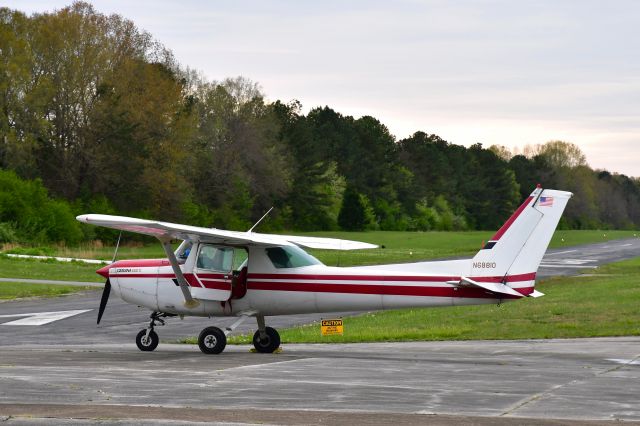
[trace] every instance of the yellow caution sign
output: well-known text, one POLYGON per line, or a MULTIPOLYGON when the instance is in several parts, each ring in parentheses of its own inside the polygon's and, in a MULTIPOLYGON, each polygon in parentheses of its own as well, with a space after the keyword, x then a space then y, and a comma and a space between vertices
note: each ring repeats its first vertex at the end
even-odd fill
POLYGON ((343 335, 343 321, 340 317, 340 319, 333 319, 321 320, 321 332, 323 336, 332 335, 343 335))

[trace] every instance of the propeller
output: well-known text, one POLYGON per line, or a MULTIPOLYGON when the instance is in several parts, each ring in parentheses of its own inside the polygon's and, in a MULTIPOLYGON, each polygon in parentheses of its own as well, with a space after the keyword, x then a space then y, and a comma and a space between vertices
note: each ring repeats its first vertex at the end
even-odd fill
POLYGON ((99 307, 97 322, 97 324, 99 324, 101 320, 103 314, 108 300, 110 295, 111 290, 111 286, 110 281, 108 278, 105 283, 104 289, 102 295, 99 307))
MULTIPOLYGON (((97 320, 97 324, 100 324, 100 322, 107 304, 111 291, 111 284, 109 278, 107 278, 103 291, 100 302, 97 320)), ((112 264, 115 262, 122 234, 122 230, 119 235, 113 257, 111 263, 112 264)))

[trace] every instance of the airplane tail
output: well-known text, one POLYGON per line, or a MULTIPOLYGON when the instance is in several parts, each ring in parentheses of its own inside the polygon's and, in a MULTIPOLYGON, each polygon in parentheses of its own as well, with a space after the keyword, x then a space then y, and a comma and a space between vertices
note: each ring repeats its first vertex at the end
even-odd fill
POLYGON ((542 294, 534 290, 536 272, 545 253, 567 203, 573 194, 569 192, 545 189, 538 186, 524 202, 476 255, 472 260, 471 275, 477 281, 494 282, 506 284, 503 292, 511 293, 510 287, 522 295, 538 296, 542 294))

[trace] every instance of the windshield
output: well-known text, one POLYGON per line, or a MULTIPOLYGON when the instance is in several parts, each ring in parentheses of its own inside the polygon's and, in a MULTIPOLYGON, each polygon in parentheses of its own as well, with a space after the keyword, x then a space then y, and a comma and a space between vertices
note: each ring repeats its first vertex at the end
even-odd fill
POLYGON ((322 265, 320 261, 303 250, 296 246, 282 246, 276 247, 266 248, 266 252, 274 267, 279 269, 288 268, 294 268, 315 265, 322 265))
POLYGON ((189 255, 192 248, 193 243, 191 241, 185 240, 180 245, 176 250, 174 253, 179 263, 185 263, 189 255))

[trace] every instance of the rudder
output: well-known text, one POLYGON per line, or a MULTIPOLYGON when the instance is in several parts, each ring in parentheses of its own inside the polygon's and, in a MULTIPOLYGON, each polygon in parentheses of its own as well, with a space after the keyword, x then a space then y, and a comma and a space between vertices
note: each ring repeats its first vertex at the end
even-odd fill
POLYGON ((491 277, 500 278, 503 283, 513 282, 512 287, 531 289, 525 293, 532 293, 535 282, 535 275, 568 201, 573 194, 569 192, 543 189, 539 185, 496 233, 488 243, 474 257, 471 264, 471 277, 491 277))

